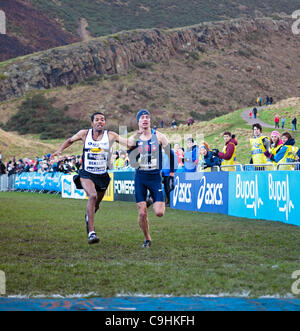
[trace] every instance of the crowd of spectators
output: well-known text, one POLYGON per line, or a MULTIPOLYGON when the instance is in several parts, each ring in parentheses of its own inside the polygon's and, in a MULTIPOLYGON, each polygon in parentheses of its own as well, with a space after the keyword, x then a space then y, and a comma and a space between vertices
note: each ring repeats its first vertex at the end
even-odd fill
POLYGON ((57 160, 50 160, 50 154, 46 154, 42 158, 36 157, 34 159, 28 158, 18 159, 17 161, 15 157, 6 163, 3 162, 1 156, 0 163, 0 174, 8 174, 9 176, 15 174, 19 174, 25 172, 36 172, 40 173, 51 172, 61 172, 65 174, 72 174, 77 172, 81 164, 81 155, 75 156, 76 155, 62 157, 57 160))

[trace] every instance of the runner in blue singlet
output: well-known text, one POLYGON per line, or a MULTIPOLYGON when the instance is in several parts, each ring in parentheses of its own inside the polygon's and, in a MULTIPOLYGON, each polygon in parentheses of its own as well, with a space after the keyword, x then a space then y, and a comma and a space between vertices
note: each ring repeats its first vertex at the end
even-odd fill
POLYGON ((149 228, 149 224, 146 199, 148 189, 153 200, 153 208, 156 216, 161 217, 165 214, 165 206, 161 175, 162 163, 162 147, 169 157, 170 163, 170 170, 171 186, 174 186, 174 155, 171 151, 170 145, 165 135, 150 128, 151 123, 150 114, 147 110, 143 109, 137 113, 137 120, 140 135, 136 142, 136 147, 130 154, 131 165, 136 168, 135 181, 135 193, 138 210, 138 219, 139 225, 144 235, 145 239, 143 247, 149 247, 152 243, 149 228))

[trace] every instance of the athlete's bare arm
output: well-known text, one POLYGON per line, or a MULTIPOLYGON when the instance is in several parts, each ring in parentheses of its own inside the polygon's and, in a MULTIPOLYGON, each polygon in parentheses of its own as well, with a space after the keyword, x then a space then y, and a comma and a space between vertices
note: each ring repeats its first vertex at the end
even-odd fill
POLYGON ((69 147, 75 142, 80 140, 84 141, 86 137, 88 130, 80 130, 79 132, 74 135, 70 138, 67 139, 60 147, 56 152, 51 155, 51 159, 55 157, 55 156, 59 156, 63 151, 69 147))
POLYGON ((115 142, 119 143, 129 149, 136 147, 136 142, 139 137, 142 133, 143 132, 139 132, 139 131, 129 138, 124 138, 112 131, 109 131, 109 138, 112 143, 115 142))

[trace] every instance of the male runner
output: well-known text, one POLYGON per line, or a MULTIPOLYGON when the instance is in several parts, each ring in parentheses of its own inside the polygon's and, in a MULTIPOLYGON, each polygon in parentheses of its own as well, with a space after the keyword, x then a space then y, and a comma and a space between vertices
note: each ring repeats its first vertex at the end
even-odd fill
MULTIPOLYGON (((88 243, 91 244, 98 243, 99 239, 95 233, 94 220, 95 213, 98 211, 100 203, 101 202, 110 183, 110 178, 107 172, 110 166, 110 161, 111 147, 114 142, 118 142, 129 147, 128 144, 127 139, 121 137, 116 133, 111 131, 105 130, 106 120, 105 115, 100 112, 96 112, 91 117, 91 124, 92 128, 87 130, 81 130, 73 136, 65 141, 57 151, 51 155, 51 159, 59 155, 67 148, 77 141, 82 140, 84 143, 82 159, 82 167, 79 172, 79 175, 72 177, 77 188, 78 189, 84 189, 88 197, 86 216, 86 221, 88 236, 88 243)), ((133 142, 137 138, 139 134, 137 134, 132 137, 133 142)))
POLYGON ((147 209, 147 193, 148 189, 153 200, 153 208, 157 217, 163 217, 165 210, 165 201, 163 193, 161 173, 162 165, 162 149, 163 147, 170 160, 170 185, 171 191, 174 187, 174 155, 171 151, 170 144, 165 135, 157 131, 151 129, 150 125, 151 125, 150 113, 145 109, 141 109, 137 115, 137 122, 139 129, 137 134, 129 139, 131 145, 133 145, 133 141, 140 135, 136 142, 135 148, 130 153, 131 165, 136 168, 135 181, 135 193, 138 212, 138 219, 139 225, 144 235, 145 239, 142 247, 146 248, 150 246, 152 242, 149 229, 149 223, 147 209))

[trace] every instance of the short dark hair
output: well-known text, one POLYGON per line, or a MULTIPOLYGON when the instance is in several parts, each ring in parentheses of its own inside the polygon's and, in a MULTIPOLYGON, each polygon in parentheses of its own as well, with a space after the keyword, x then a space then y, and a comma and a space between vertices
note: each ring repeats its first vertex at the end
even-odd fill
POLYGON ((232 137, 232 136, 231 132, 227 131, 228 132, 224 132, 223 136, 227 135, 231 137, 232 137))
POLYGON ((92 114, 91 117, 91 122, 93 122, 96 115, 100 115, 104 116, 104 117, 106 121, 106 117, 104 113, 100 112, 96 112, 92 114))
POLYGON ((252 125, 252 127, 253 131, 255 127, 258 129, 262 132, 262 126, 258 123, 256 123, 252 125))

